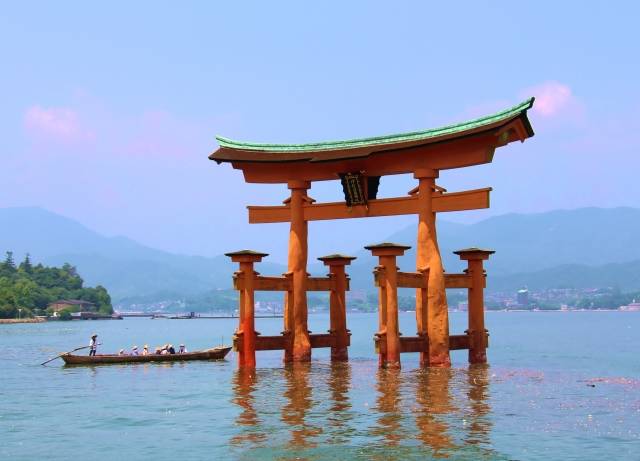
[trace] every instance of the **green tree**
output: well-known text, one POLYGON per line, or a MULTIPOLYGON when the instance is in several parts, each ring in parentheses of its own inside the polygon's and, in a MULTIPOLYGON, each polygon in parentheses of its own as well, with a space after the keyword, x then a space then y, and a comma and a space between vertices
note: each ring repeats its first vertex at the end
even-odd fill
POLYGON ((109 314, 113 312, 110 296, 105 288, 101 286, 93 288, 83 286, 83 281, 74 266, 66 264, 61 268, 43 266, 42 264, 33 265, 28 254, 18 268, 15 267, 12 253, 7 251, 7 257, 0 265, 0 318, 13 318, 18 316, 18 309, 22 309, 21 315, 25 317, 32 316, 34 312, 40 313, 47 310, 48 304, 56 300, 65 299, 80 299, 94 303, 98 311, 109 314))
POLYGON ((20 265, 18 269, 22 272, 28 274, 32 274, 33 272, 33 267, 31 262, 29 253, 27 253, 24 260, 20 265))
POLYGON ((14 275, 17 271, 15 263, 13 257, 13 251, 7 251, 5 259, 0 265, 0 277, 9 277, 14 275))

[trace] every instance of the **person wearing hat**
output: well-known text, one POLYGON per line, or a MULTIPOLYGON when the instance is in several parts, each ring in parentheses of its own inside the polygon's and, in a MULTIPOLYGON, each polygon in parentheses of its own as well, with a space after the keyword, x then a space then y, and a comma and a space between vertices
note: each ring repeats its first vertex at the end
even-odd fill
POLYGON ((181 354, 186 353, 187 351, 184 344, 180 344, 179 346, 179 350, 178 353, 181 354))
POLYGON ((97 345, 97 334, 93 334, 91 337, 90 343, 89 348, 90 346, 89 355, 90 356, 94 356, 96 355, 97 345))
POLYGON ((148 345, 146 343, 143 348, 142 355, 149 355, 148 345))
POLYGON ((137 355, 135 356, 139 355, 137 346, 135 345, 134 345, 131 352, 131 355, 137 355))

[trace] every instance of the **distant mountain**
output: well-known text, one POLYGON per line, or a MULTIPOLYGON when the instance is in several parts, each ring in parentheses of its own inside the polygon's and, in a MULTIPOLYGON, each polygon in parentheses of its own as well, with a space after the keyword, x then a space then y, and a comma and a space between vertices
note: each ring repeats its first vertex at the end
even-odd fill
MULTIPOLYGON (((80 274, 88 285, 101 284, 107 288, 116 302, 124 297, 158 295, 163 297, 173 295, 177 297, 197 294, 216 288, 231 288, 231 276, 236 267, 223 255, 212 258, 178 255, 147 247, 125 237, 105 237, 87 228, 73 220, 39 208, 0 208, 0 251, 13 250, 18 261, 29 251, 34 262, 57 265, 67 262, 76 266, 80 274)), ((265 262, 262 266, 265 272, 283 273, 284 266, 265 262)))
MULTIPOLYGON (((438 224, 438 238, 446 272, 458 272, 466 267, 452 251, 469 247, 489 248, 497 251, 486 264, 490 278, 496 278, 516 274, 543 272, 547 269, 555 269, 562 265, 589 266, 601 266, 605 264, 629 262, 640 260, 640 210, 631 208, 584 208, 573 210, 563 210, 534 214, 508 214, 487 219, 472 225, 455 224, 440 220, 438 224)), ((370 286, 371 269, 375 263, 369 252, 362 250, 357 253, 358 258, 350 269, 354 285, 361 287, 370 286)), ((389 241, 415 246, 417 226, 412 225, 388 237, 389 241)), ((411 248, 399 261, 399 267, 403 270, 413 270, 415 266, 415 249, 411 248)), ((614 271, 617 266, 611 265, 605 270, 614 271)))
MULTIPOLYGON (((558 286, 617 286, 631 290, 640 289, 640 210, 629 208, 600 209, 595 207, 535 214, 509 214, 492 218, 470 225, 452 223, 439 219, 438 234, 446 272, 459 272, 465 267, 452 252, 470 246, 486 247, 497 250, 487 265, 489 289, 512 289, 527 285, 531 288, 558 286)), ((0 251, 13 250, 19 260, 28 251, 34 261, 57 265, 68 262, 74 265, 89 285, 101 284, 107 287, 115 301, 134 296, 161 299, 184 297, 220 288, 230 288, 234 266, 224 255, 211 258, 173 254, 147 247, 125 237, 105 237, 72 220, 39 208, 0 208, 0 251)), ((348 268, 353 288, 372 289, 372 270, 376 263, 367 250, 354 252, 359 258, 348 268)), ((385 239, 415 246, 416 226, 410 226, 385 239)), ((415 253, 413 247, 399 262, 400 269, 408 271, 415 269, 415 253)), ((264 274, 281 274, 286 268, 282 265, 264 262, 257 269, 264 274)), ((327 269, 315 263, 309 267, 311 273, 324 274, 327 269)))
POLYGON ((615 287, 624 292, 638 291, 640 287, 640 260, 630 262, 609 264, 597 266, 589 266, 577 264, 565 264, 537 271, 498 276, 489 276, 487 283, 488 289, 492 291, 514 291, 523 287, 535 290, 554 288, 594 288, 615 287))

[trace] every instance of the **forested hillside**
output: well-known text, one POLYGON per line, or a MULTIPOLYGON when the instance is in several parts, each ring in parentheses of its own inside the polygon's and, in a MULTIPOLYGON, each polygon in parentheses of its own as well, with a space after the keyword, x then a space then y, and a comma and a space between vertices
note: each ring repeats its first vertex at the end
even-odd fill
POLYGON ((28 253, 22 262, 17 266, 14 260, 12 252, 7 252, 5 259, 0 265, 0 318, 28 317, 45 314, 48 304, 61 299, 73 299, 89 301, 95 304, 101 313, 113 313, 110 297, 106 289, 100 285, 94 288, 84 287, 84 282, 73 266, 65 264, 61 267, 47 267, 41 264, 32 265, 28 253))

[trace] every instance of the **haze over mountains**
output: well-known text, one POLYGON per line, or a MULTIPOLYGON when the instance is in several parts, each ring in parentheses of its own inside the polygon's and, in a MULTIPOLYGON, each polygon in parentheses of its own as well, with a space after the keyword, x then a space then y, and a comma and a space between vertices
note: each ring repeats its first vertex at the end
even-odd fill
MULTIPOLYGON (((468 226, 439 220, 438 235, 445 266, 448 272, 459 272, 464 266, 452 252, 458 249, 475 246, 497 250, 487 265, 489 290, 513 290, 525 285, 533 288, 617 286, 624 290, 640 290, 640 210, 631 208, 585 208, 526 215, 510 214, 494 217, 468 226)), ((67 262, 77 266, 79 272, 89 285, 101 284, 107 287, 115 301, 132 296, 144 296, 161 299, 188 296, 220 288, 230 288, 234 265, 223 255, 211 258, 173 254, 148 247, 124 237, 106 237, 88 229, 78 222, 39 208, 0 208, 0 251, 13 250, 18 261, 29 251, 34 261, 57 265, 67 262)), ((356 248, 352 253, 359 257, 349 269, 353 288, 372 289, 371 272, 376 262, 367 252, 356 248)), ((390 236, 387 240, 414 246, 417 226, 409 226, 390 236)), ((257 269, 264 274, 280 274, 286 269, 283 265, 264 262, 257 269)), ((415 254, 413 248, 398 262, 401 270, 414 270, 415 254)), ((310 272, 325 273, 321 265, 310 265, 310 272)))

